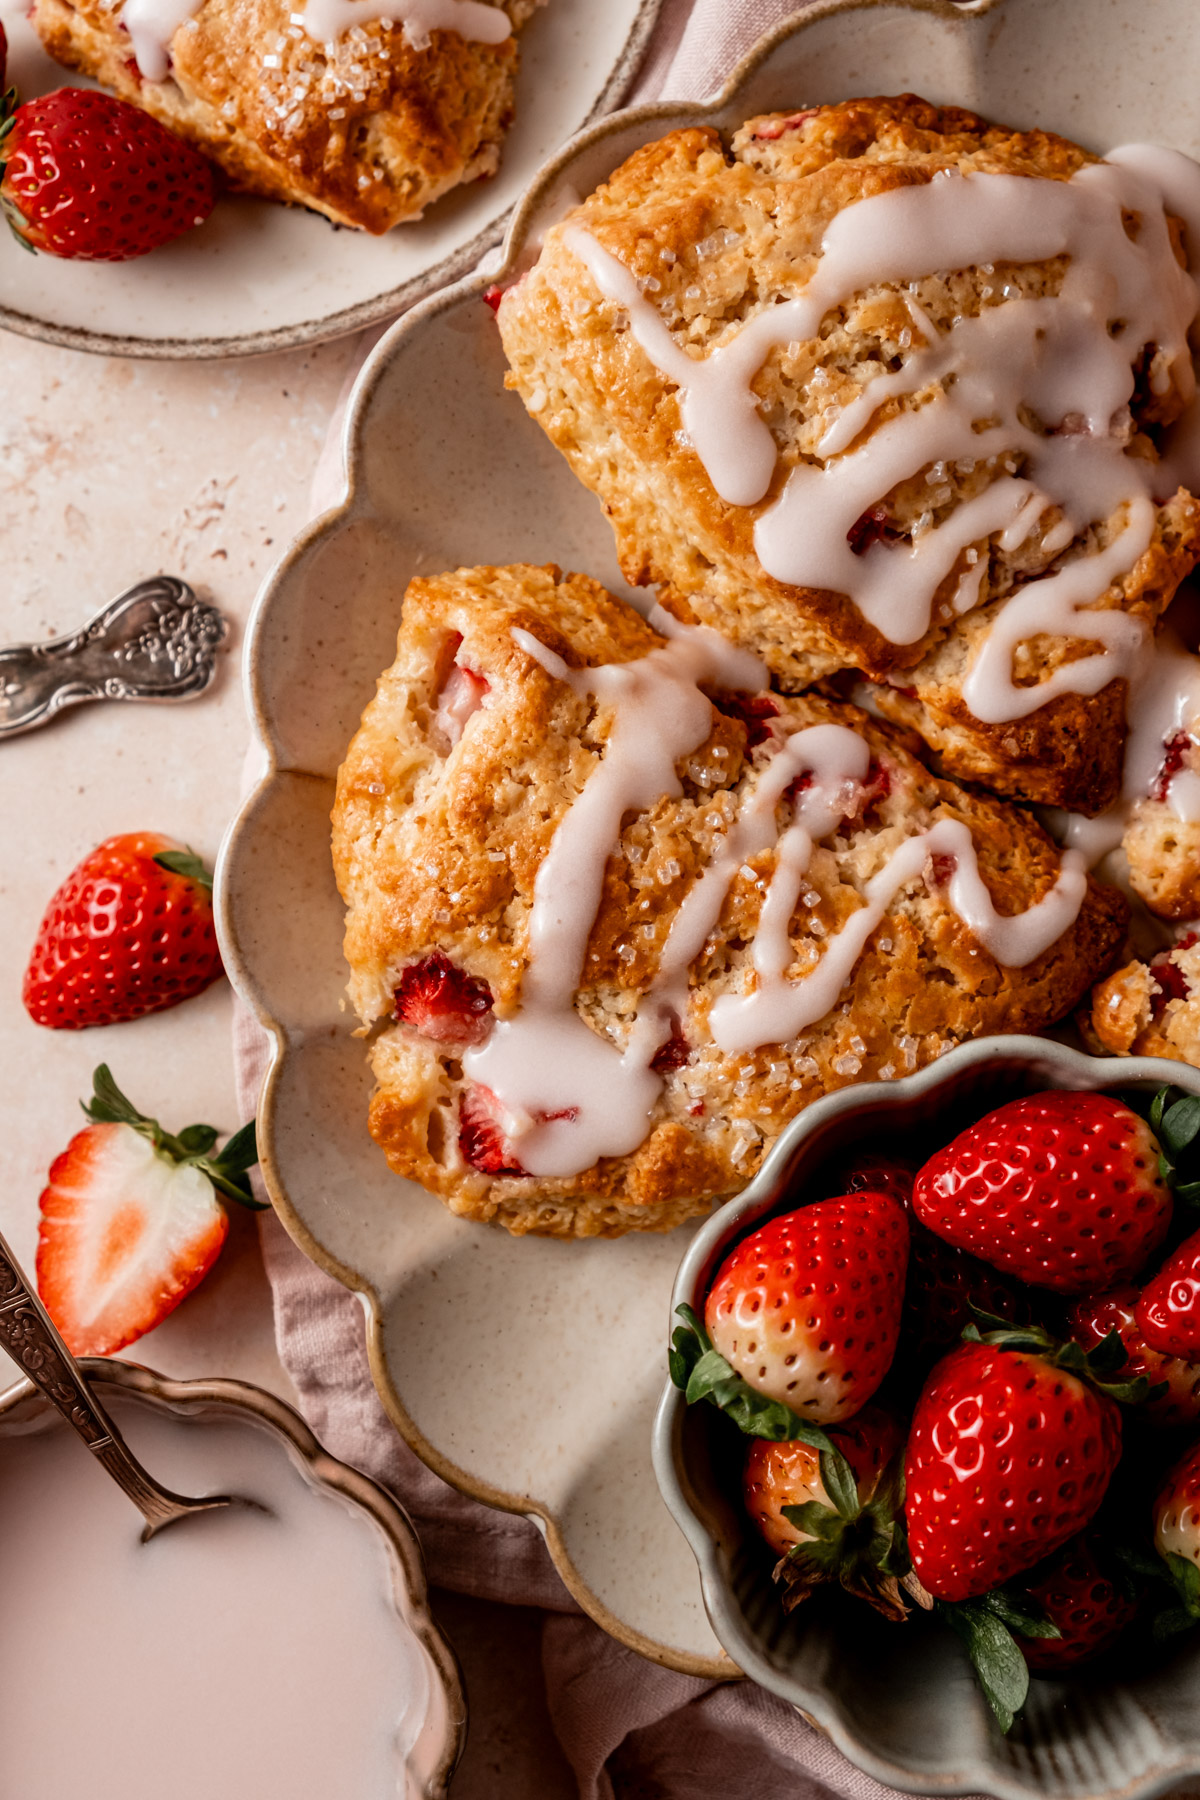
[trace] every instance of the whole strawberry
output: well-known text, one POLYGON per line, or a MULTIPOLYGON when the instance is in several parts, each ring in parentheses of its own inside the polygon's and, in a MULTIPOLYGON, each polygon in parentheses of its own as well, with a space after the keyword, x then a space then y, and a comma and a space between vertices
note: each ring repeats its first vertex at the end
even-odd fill
POLYGON ((870 1404, 850 1421, 828 1434, 837 1456, 831 1469, 830 1454, 802 1441, 770 1442, 758 1437, 751 1442, 743 1472, 743 1495, 748 1512, 768 1546, 781 1557, 774 1574, 783 1587, 785 1607, 790 1611, 821 1585, 835 1582, 893 1620, 904 1620, 908 1612, 901 1591, 910 1567, 896 1523, 902 1497, 898 1480, 902 1430, 892 1415, 870 1404))
MULTIPOLYGON (((963 1343, 935 1366, 918 1400, 908 1440, 905 1471, 909 1544, 915 1570, 928 1592, 943 1601, 963 1601, 1005 1584, 1084 1529, 1098 1509, 1121 1455, 1121 1419, 1117 1404, 1086 1380, 1048 1359, 1054 1351, 1033 1352, 979 1339, 963 1343)), ((989 1336, 1027 1344, 1045 1336, 1031 1329, 1028 1333, 996 1333, 989 1336)), ((1082 1364, 1078 1347, 1066 1346, 1082 1364)))
POLYGON ((1071 1540, 1023 1579, 1022 1588, 1059 1630, 1059 1637, 1026 1638, 1017 1633, 1017 1641, 1031 1670, 1048 1675, 1072 1668, 1101 1654, 1116 1641, 1137 1612, 1137 1602, 1128 1588, 1109 1571, 1098 1542, 1086 1534, 1071 1540))
POLYGON ((1119 1372, 1128 1381, 1144 1375, 1152 1389, 1165 1386, 1165 1392, 1151 1396, 1141 1410, 1142 1416, 1166 1427, 1191 1425, 1200 1419, 1200 1363, 1164 1353, 1150 1346, 1138 1319, 1139 1291, 1133 1284, 1125 1284, 1106 1294, 1078 1299, 1068 1315, 1071 1335, 1086 1351, 1096 1347, 1115 1330, 1124 1346, 1127 1357, 1119 1372))
POLYGON ((831 1423, 851 1417, 870 1399, 892 1363, 898 1334, 910 1229, 903 1207, 887 1194, 863 1192, 817 1202, 769 1222, 745 1238, 725 1260, 707 1297, 704 1321, 714 1349, 751 1388, 809 1421, 831 1423))
POLYGON ((202 991, 222 974, 211 899, 211 882, 198 859, 176 842, 159 834, 143 832, 110 838, 84 859, 59 887, 44 915, 24 979, 23 1002, 36 1024, 71 1029, 116 1023, 169 1007, 202 991))
POLYGON ((1102 1094, 1051 1091, 1013 1101, 967 1129, 924 1164, 914 1184, 913 1207, 918 1220, 945 1241, 1034 1286, 1073 1295, 1105 1289, 1138 1272, 1168 1232, 1172 1210, 1172 1195, 1158 1171, 1159 1145, 1148 1125, 1126 1105, 1102 1094))
POLYGON ((135 1109, 118 1088, 104 1064, 95 1072, 93 1099, 83 1107, 90 1121, 53 1163, 43 1192, 36 1267, 38 1291, 69 1348, 77 1355, 109 1355, 153 1329, 193 1290, 212 1266, 225 1240, 229 1224, 218 1194, 256 1209, 244 1172, 258 1160, 253 1122, 236 1134, 215 1154, 217 1131, 208 1125, 194 1125, 174 1136, 135 1109))
POLYGON ((1156 1497, 1153 1509, 1154 1545, 1176 1590, 1176 1604, 1155 1619, 1155 1635, 1166 1638, 1200 1624, 1200 1442, 1196 1443, 1169 1472, 1156 1497))
POLYGON ((1145 1286, 1136 1308, 1137 1322, 1148 1345, 1166 1356, 1200 1362, 1200 1231, 1183 1242, 1145 1286))
POLYGON ((120 262, 144 255, 204 221, 212 210, 216 195, 213 167, 192 147, 139 108, 101 91, 66 88, 13 107, 8 101, 0 129, 0 204, 15 232, 28 246, 65 259, 120 262))

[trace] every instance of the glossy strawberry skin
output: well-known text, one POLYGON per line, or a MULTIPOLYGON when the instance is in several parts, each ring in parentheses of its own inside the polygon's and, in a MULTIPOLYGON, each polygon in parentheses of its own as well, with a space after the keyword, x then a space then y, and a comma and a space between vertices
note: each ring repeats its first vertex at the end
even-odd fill
MULTIPOLYGON (((761 1537, 780 1557, 808 1536, 783 1516, 782 1507, 802 1505, 809 1501, 831 1505, 821 1478, 818 1451, 798 1441, 774 1442, 758 1438, 751 1440, 743 1471, 743 1499, 748 1512, 761 1537)), ((870 1499, 881 1475, 900 1447, 903 1433, 895 1419, 880 1407, 869 1405, 843 1425, 833 1428, 832 1439, 850 1463, 863 1504, 870 1499)))
POLYGON ((1098 1656, 1113 1645, 1134 1617, 1138 1606, 1109 1576, 1098 1557, 1096 1547, 1086 1534, 1074 1538, 1030 1574, 1022 1585, 1061 1633, 1057 1639, 1016 1639, 1030 1669, 1036 1673, 1051 1674, 1075 1667, 1098 1656))
POLYGON ((1153 1519, 1156 1549, 1163 1558, 1176 1554, 1200 1566, 1200 1441, 1191 1447, 1168 1474, 1155 1499, 1153 1519))
POLYGON ((945 1241, 1034 1286, 1072 1295, 1103 1290, 1138 1272, 1167 1234, 1172 1210, 1170 1191, 1158 1173, 1158 1145, 1147 1125, 1127 1107, 1105 1095, 1052 1091, 1013 1101, 966 1130, 925 1163, 914 1184, 913 1207, 918 1220, 945 1241))
POLYGON ((0 198, 20 215, 15 227, 31 246, 56 256, 78 260, 124 261, 151 251, 209 217, 216 195, 213 168, 196 150, 137 107, 100 91, 66 88, 19 105, 3 148, 5 163, 0 198))
POLYGON ((1167 1260, 1161 1269, 1145 1286, 1136 1309, 1137 1322, 1149 1346, 1167 1356, 1200 1362, 1200 1231, 1187 1238, 1167 1260))
POLYGON ((821 1201, 768 1222, 743 1240, 725 1260, 707 1297, 704 1322, 715 1347, 752 1387, 791 1408, 805 1420, 827 1424, 850 1418, 870 1399, 892 1363, 898 1336, 909 1235, 904 1209, 887 1194, 865 1192, 821 1201))
POLYGON ((228 1232, 228 1220, 207 1180, 194 1169, 172 1168, 130 1125, 106 1123, 87 1126, 52 1164, 40 1202, 41 1217, 36 1265, 38 1290, 69 1348, 77 1355, 111 1355, 154 1328, 200 1283, 219 1254, 228 1232))
POLYGON ((68 876, 52 898, 41 924, 24 980, 23 1001, 33 1021, 53 1029, 75 1029, 116 1023, 170 1007, 202 991, 223 973, 210 894, 203 885, 158 866, 153 857, 182 847, 157 833, 135 833, 107 839, 68 876))
POLYGON ((439 951, 402 970, 394 994, 394 1017, 433 1041, 470 1046, 482 1044, 491 1029, 493 1000, 487 981, 468 975, 439 951))
POLYGON ((1079 1299, 1069 1313, 1070 1334, 1085 1350, 1092 1350, 1115 1328, 1124 1343, 1128 1358, 1121 1369, 1112 1372, 1112 1379, 1132 1380, 1145 1375, 1152 1388, 1165 1383, 1168 1392, 1141 1405, 1139 1415, 1166 1427, 1190 1425, 1200 1419, 1200 1361, 1191 1361, 1153 1349, 1147 1342, 1137 1317, 1139 1291, 1134 1284, 1126 1284, 1103 1295, 1079 1299))
POLYGON ((967 1342, 952 1351, 933 1369, 917 1403, 906 1449, 906 1513, 911 1554, 921 1582, 935 1598, 961 1601, 1008 1582, 1062 1545, 1090 1522, 1101 1502, 1120 1457, 1121 1421, 1116 1403, 1033 1354, 967 1342))

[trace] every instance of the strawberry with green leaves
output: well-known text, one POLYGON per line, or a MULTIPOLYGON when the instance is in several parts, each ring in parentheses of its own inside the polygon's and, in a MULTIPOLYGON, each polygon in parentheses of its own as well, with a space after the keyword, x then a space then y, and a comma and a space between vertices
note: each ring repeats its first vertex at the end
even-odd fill
POLYGON ((1167 1639, 1200 1623, 1200 1441, 1192 1446, 1171 1470, 1159 1489, 1153 1508, 1154 1547, 1175 1590, 1174 1604, 1159 1613, 1155 1621, 1155 1636, 1167 1639))
POLYGON ((750 1234, 727 1256, 706 1298, 705 1327, 715 1352, 752 1389, 802 1418, 825 1425, 849 1418, 869 1400, 890 1368, 898 1336, 910 1231, 903 1206, 889 1194, 866 1191, 820 1201, 769 1221, 750 1234))
POLYGON ((174 1136, 131 1105, 103 1064, 95 1072, 93 1098, 83 1106, 89 1121, 52 1165, 40 1202, 41 1218, 36 1266, 38 1291, 69 1348, 77 1355, 110 1355, 154 1328, 198 1285, 218 1257, 229 1223, 221 1197, 258 1209, 245 1175, 257 1160, 254 1122, 247 1124, 217 1152, 218 1131, 209 1125, 191 1125, 174 1136))
POLYGON ((145 255, 206 220, 216 200, 214 167, 195 149, 137 106, 98 90, 64 88, 21 104, 12 90, 0 100, 0 207, 18 240, 27 248, 74 260, 121 261, 145 255))
POLYGON ((1154 1391, 1141 1410, 1141 1415, 1154 1424, 1169 1428, 1194 1424, 1200 1420, 1200 1363, 1161 1352, 1150 1345, 1139 1321, 1139 1306, 1143 1296, 1135 1285, 1127 1283, 1100 1296, 1086 1296, 1075 1302, 1067 1316, 1072 1337, 1086 1352, 1096 1348, 1116 1331, 1125 1350, 1125 1361, 1114 1373, 1128 1382, 1144 1376, 1154 1391))
POLYGON ((223 974, 212 903, 212 881, 199 858, 174 840, 157 833, 141 832, 111 837, 84 858, 56 890, 43 917, 24 978, 23 1004, 36 1023, 55 1029, 75 1029, 115 1023, 167 1008, 202 991, 223 974))
POLYGON ((792 1610, 821 1585, 836 1582, 893 1621, 907 1617, 904 1590, 923 1604, 926 1598, 913 1580, 901 1525, 901 1428, 890 1413, 869 1404, 852 1420, 828 1433, 832 1452, 800 1440, 774 1442, 757 1437, 750 1443, 743 1472, 743 1496, 747 1511, 767 1545, 781 1557, 774 1574, 783 1587, 785 1608, 792 1610))
POLYGON ((942 1240, 1031 1285, 1069 1295, 1102 1291, 1138 1273, 1167 1236, 1172 1214, 1171 1191, 1159 1168, 1160 1145, 1149 1125, 1129 1107, 1108 1095, 1057 1090, 1012 1100, 965 1130, 924 1164, 914 1184, 913 1209, 918 1219, 942 1240))
POLYGON ((1058 1636, 1018 1637, 1019 1646, 1031 1671, 1040 1674, 1057 1674, 1098 1657, 1115 1643, 1138 1612, 1135 1588, 1094 1533, 1075 1536, 1024 1578, 1025 1592, 1057 1628, 1058 1636))
POLYGON ((1147 1397, 1148 1382, 1112 1383, 1105 1377, 1125 1361, 1124 1347, 1115 1333, 1089 1357, 1074 1343, 1058 1344, 1038 1327, 1004 1328, 983 1335, 969 1327, 964 1342, 934 1367, 916 1404, 906 1452, 906 1508, 911 1555, 920 1580, 938 1600, 968 1601, 1011 1582, 1087 1526, 1099 1508, 1121 1456, 1122 1428, 1118 1399, 1135 1403, 1147 1397))

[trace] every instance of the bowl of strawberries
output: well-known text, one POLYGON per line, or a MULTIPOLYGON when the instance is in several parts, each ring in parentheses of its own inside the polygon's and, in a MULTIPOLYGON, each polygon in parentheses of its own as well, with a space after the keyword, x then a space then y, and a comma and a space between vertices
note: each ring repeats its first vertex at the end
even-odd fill
POLYGON ((1200 1774, 1200 1073, 1157 1059, 1096 1059, 1049 1040, 1014 1037, 967 1044, 905 1080, 846 1089, 811 1106, 782 1137, 753 1184, 715 1213, 692 1242, 676 1281, 669 1381, 655 1426, 655 1467, 664 1498, 695 1552, 715 1634, 742 1671, 810 1716, 864 1772, 907 1792, 1144 1797, 1200 1774))

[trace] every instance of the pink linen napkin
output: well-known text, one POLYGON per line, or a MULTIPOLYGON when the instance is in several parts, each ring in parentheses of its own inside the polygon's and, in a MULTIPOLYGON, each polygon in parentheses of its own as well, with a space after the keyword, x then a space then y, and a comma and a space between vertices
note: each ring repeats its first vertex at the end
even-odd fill
MULTIPOLYGON (((272 1214, 263 1214, 262 1245, 274 1301, 278 1349, 311 1427, 332 1453, 367 1472, 399 1497, 419 1531, 432 1583, 488 1599, 545 1607, 543 1662, 550 1715, 586 1800, 778 1800, 783 1793, 800 1800, 836 1795, 852 1800, 900 1800, 897 1796, 854 1768, 823 1736, 786 1705, 749 1682, 718 1683, 682 1676, 648 1662, 610 1638, 580 1611, 558 1577, 540 1533, 531 1521, 483 1507, 450 1488, 420 1462, 392 1427, 372 1386, 364 1347, 362 1311, 356 1298, 308 1262, 272 1214)), ((798 8, 787 0, 666 0, 632 98, 704 98, 720 86, 726 74, 758 37, 798 8)), ((239 1007, 234 1044, 240 1094, 246 1113, 256 1105, 267 1063, 267 1040, 251 1016, 239 1007)), ((314 481, 314 513, 331 504, 341 482, 339 409, 314 481)), ((364 340, 364 356, 379 334, 364 340)))

